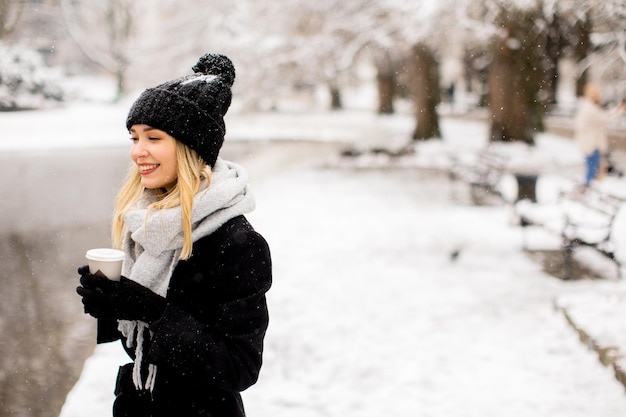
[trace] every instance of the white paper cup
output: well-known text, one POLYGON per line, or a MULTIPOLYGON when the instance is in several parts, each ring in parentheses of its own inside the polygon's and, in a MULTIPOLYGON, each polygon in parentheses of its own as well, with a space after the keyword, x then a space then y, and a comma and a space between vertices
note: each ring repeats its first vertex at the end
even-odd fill
POLYGON ((124 252, 119 250, 106 248, 99 248, 95 249, 87 250, 86 256, 88 262, 90 273, 95 274, 98 270, 109 279, 115 281, 119 281, 120 279, 124 256, 124 252))

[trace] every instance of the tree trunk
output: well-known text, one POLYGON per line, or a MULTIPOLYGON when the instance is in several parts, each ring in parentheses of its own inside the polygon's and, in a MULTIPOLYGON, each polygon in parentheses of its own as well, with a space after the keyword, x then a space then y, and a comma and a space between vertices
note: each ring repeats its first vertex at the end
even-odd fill
POLYGON ((544 77, 541 70, 545 52, 545 32, 537 32, 535 22, 537 13, 503 10, 500 16, 501 26, 506 32, 505 36, 495 38, 491 49, 493 58, 489 71, 489 104, 492 118, 491 122, 490 141, 520 141, 534 145, 534 131, 542 127, 543 111, 543 103, 539 95, 544 77))
POLYGON ((466 49, 463 60, 465 77, 466 92, 470 93, 474 93, 478 95, 477 105, 482 108, 486 107, 488 102, 487 98, 488 90, 487 79, 489 58, 487 53, 484 49, 473 48, 469 49, 466 49))
POLYGON ((543 86, 544 96, 542 100, 551 105, 556 104, 557 100, 558 80, 559 82, 558 72, 560 56, 563 48, 563 31, 560 17, 556 13, 551 17, 546 34, 546 53, 544 58, 545 73, 545 77, 543 81, 543 86))
POLYGON ((120 70, 116 71, 116 95, 113 102, 117 103, 123 98, 126 91, 126 72, 125 68, 120 68, 120 70))
POLYGON ((385 50, 381 52, 375 60, 375 65, 377 72, 378 110, 377 110, 378 114, 390 114, 394 113, 394 103, 396 84, 395 68, 388 51, 385 50))
POLYGON ((423 44, 418 44, 412 48, 413 61, 412 70, 413 74, 412 79, 412 90, 413 102, 415 110, 416 125, 412 137, 413 140, 424 140, 432 138, 441 138, 439 120, 436 107, 440 102, 440 92, 438 68, 438 64, 430 48, 423 44))
POLYGON ((534 141, 531 128, 530 110, 525 102, 523 87, 523 75, 515 65, 515 60, 511 51, 503 48, 490 67, 489 78, 489 102, 491 113, 490 141, 513 141, 518 140, 532 144, 534 141))
POLYGON ((395 84, 395 78, 393 74, 383 74, 379 72, 377 76, 378 104, 377 112, 380 114, 390 114, 394 113, 394 107, 393 103, 395 84))
MULTIPOLYGON (((574 46, 574 55, 577 62, 580 63, 584 62, 588 56, 591 49, 591 44, 590 35, 592 28, 592 23, 588 13, 586 13, 583 20, 577 20, 574 28, 576 43, 574 46)), ((584 88, 588 80, 588 69, 584 67, 576 81, 576 95, 580 97, 584 95, 584 88)))
POLYGON ((340 88, 333 84, 329 84, 330 103, 331 109, 332 110, 340 110, 344 107, 343 106, 340 88))

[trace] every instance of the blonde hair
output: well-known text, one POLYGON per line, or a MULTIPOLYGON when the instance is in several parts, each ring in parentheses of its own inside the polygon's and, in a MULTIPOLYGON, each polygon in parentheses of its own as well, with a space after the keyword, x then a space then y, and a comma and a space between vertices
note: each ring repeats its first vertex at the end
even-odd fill
MULTIPOLYGON (((191 224, 191 216, 195 194, 199 191, 203 177, 210 183, 211 176, 211 167, 193 150, 180 141, 176 141, 177 179, 173 188, 169 191, 157 190, 157 200, 148 206, 148 211, 181 206, 181 222, 183 233, 183 245, 180 260, 188 259, 191 255, 193 246, 191 224)), ((111 230, 113 246, 121 250, 125 232, 124 216, 127 212, 133 209, 135 205, 142 197, 146 189, 141 183, 141 177, 137 168, 134 163, 129 170, 125 181, 117 195, 111 230)))

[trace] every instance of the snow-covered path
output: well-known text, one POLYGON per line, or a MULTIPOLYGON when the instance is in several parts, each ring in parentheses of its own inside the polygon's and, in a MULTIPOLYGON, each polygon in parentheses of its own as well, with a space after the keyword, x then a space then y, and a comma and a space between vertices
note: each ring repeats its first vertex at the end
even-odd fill
POLYGON ((502 207, 472 207, 450 204, 445 181, 411 171, 381 172, 349 172, 318 171, 294 173, 275 180, 260 190, 262 204, 253 220, 269 237, 276 259, 276 283, 270 297, 273 314, 263 379, 245 395, 252 416, 502 416, 622 416, 626 410, 626 396, 609 371, 600 366, 596 356, 584 347, 551 303, 558 294, 585 290, 585 283, 569 285, 546 275, 520 251, 520 230, 509 225, 509 212, 502 207), (460 249, 460 256, 453 262, 449 254, 460 249))

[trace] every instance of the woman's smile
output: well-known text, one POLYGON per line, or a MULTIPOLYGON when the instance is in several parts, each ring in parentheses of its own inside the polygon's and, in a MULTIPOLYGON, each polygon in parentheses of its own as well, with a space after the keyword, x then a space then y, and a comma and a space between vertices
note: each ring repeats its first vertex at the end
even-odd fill
POLYGON ((138 164, 139 170, 141 175, 148 175, 154 172, 160 165, 161 164, 138 164))

